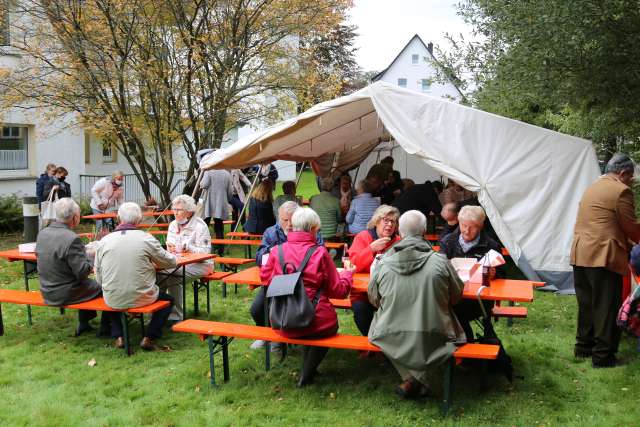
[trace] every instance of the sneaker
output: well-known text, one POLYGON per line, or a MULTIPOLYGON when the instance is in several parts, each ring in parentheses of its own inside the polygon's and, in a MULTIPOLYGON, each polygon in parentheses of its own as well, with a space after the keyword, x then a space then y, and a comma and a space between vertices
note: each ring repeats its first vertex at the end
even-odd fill
POLYGON ((417 399, 425 397, 429 395, 429 389, 426 385, 422 384, 417 380, 413 378, 411 378, 404 381, 396 387, 396 393, 400 398, 405 399, 417 399))
POLYGON ((260 349, 264 347, 265 343, 265 341, 263 340, 256 340, 250 345, 250 349, 260 349))
POLYGON ((597 369, 600 368, 611 368, 621 366, 625 364, 625 362, 615 357, 613 357, 600 361, 592 361, 592 367, 597 369))

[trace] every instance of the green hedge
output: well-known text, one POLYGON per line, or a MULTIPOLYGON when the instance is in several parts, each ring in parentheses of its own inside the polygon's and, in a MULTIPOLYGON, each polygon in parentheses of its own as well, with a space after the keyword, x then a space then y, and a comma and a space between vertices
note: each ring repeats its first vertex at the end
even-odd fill
POLYGON ((23 223, 22 200, 15 195, 11 194, 11 195, 0 196, 0 232, 12 232, 21 231, 23 227, 23 223))

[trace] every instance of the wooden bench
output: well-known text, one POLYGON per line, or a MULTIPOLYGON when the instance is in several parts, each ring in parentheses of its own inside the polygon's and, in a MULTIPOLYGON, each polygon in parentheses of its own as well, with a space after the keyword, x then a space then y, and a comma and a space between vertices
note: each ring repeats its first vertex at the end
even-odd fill
POLYGON ((526 318, 528 314, 528 310, 527 307, 519 306, 505 306, 495 305, 492 309, 491 317, 495 318, 496 320, 501 317, 506 318, 526 318))
MULTIPOLYGON (((267 342, 276 342, 306 346, 314 346, 330 348, 363 351, 380 352, 380 348, 370 343, 368 337, 339 334, 330 337, 313 339, 287 338, 277 334, 272 328, 238 324, 188 319, 173 326, 172 331, 197 334, 201 340, 207 339, 209 348, 209 359, 211 374, 211 385, 215 387, 215 369, 214 356, 220 345, 223 361, 223 373, 224 383, 230 380, 228 346, 231 338, 258 340, 263 340, 267 342)), ((451 393, 454 363, 459 363, 464 359, 479 359, 484 361, 497 359, 500 346, 483 344, 464 344, 454 352, 450 362, 446 364, 444 383, 444 390, 441 409, 444 414, 448 412, 451 402, 451 393)), ((270 352, 267 347, 267 357, 270 352)), ((268 363, 265 369, 269 369, 268 363)))
MULTIPOLYGON (((199 316, 199 307, 198 296, 201 289, 206 289, 206 295, 207 313, 210 313, 210 281, 219 281, 228 276, 234 273, 232 272, 219 272, 213 271, 199 279, 192 282, 194 298, 194 315, 199 316)), ((220 258, 216 258, 216 262, 217 260, 220 258)))
MULTIPOLYGON (((236 273, 239 266, 255 263, 255 258, 247 258, 225 257, 216 257, 216 264, 223 266, 223 271, 225 272, 236 273)), ((227 295, 227 288, 226 283, 223 282, 222 291, 222 295, 225 299, 227 295)), ((234 286, 234 293, 238 293, 238 286, 236 283, 234 286)))
MULTIPOLYGON (((150 314, 160 310, 170 305, 170 301, 158 301, 147 306, 122 310, 114 309, 108 306, 102 297, 80 303, 61 306, 62 307, 54 306, 57 308, 85 310, 116 312, 139 315, 142 333, 142 337, 145 334, 143 314, 150 314)), ((40 292, 34 291, 27 291, 4 289, 0 289, 0 336, 4 335, 4 325, 2 316, 1 303, 48 307, 54 307, 46 304, 40 292)), ((132 350, 129 341, 129 335, 128 320, 126 316, 122 316, 122 321, 126 354, 131 356, 132 350)))

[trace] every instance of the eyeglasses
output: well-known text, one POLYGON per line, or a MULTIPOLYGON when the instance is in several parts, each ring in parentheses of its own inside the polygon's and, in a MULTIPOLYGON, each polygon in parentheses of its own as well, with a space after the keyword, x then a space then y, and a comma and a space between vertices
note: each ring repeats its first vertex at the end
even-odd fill
POLYGON ((382 218, 381 221, 386 224, 395 224, 396 222, 396 220, 391 218, 382 218))
POLYGON ((172 210, 175 212, 186 212, 186 209, 178 208, 173 208, 172 210))

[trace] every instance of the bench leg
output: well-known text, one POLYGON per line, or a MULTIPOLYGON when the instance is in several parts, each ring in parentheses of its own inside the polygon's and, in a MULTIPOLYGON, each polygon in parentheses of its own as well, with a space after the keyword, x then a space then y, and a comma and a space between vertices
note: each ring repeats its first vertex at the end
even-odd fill
MULTIPOLYGON (((23 273, 24 277, 25 289, 27 291, 29 291, 29 281, 28 272, 29 264, 27 261, 23 261, 23 273)), ((28 325, 32 327, 32 317, 31 306, 27 304, 27 315, 28 325)))
POLYGON ((194 280, 192 283, 193 292, 194 296, 194 316, 198 316, 199 314, 199 303, 198 299, 199 289, 199 284, 198 280, 194 280))
POLYGON ((453 370, 455 363, 455 358, 452 357, 445 365, 443 383, 443 397, 441 407, 440 409, 443 416, 447 416, 449 410, 451 405, 451 399, 453 384, 453 370))
POLYGON ((207 313, 209 314, 211 313, 210 306, 210 282, 206 281, 208 282, 204 282, 204 284, 206 288, 206 295, 207 313))
POLYGON ((238 292, 238 286, 239 285, 235 284, 234 294, 237 294, 238 292))
POLYGON ((215 387, 216 386, 215 379, 215 365, 214 356, 216 344, 212 336, 208 336, 209 357, 210 371, 210 383, 211 387, 215 387))
MULTIPOLYGON (((507 325, 508 327, 512 327, 513 323, 513 318, 509 317, 507 320, 507 325)), ((514 302, 513 301, 509 301, 509 306, 512 307, 514 306, 514 302)))
POLYGON ((227 287, 226 283, 222 282, 222 297, 225 298, 227 297, 227 287))
POLYGON ((125 313, 122 313, 121 317, 121 321, 123 330, 124 340, 124 344, 125 348, 124 349, 128 357, 132 354, 130 343, 129 334, 128 322, 127 317, 125 313))
POLYGON ((142 313, 140 316, 141 334, 142 337, 145 337, 146 335, 144 320, 144 316, 142 313))
POLYGON ((487 381, 487 377, 488 361, 486 360, 482 360, 481 363, 481 372, 480 387, 481 391, 485 391, 488 387, 487 381))
POLYGON ((228 382, 230 377, 229 366, 228 344, 228 340, 227 337, 221 337, 221 341, 223 360, 223 366, 224 382, 228 382))
POLYGON ((182 265, 182 294, 183 300, 182 298, 183 304, 183 320, 186 320, 187 318, 188 307, 187 303, 186 294, 186 265, 182 265))
MULTIPOLYGON (((270 370, 270 366, 271 342, 267 341, 266 341, 264 346, 265 350, 265 370, 268 371, 270 370)), ((268 300, 265 295, 264 302, 264 311, 266 326, 270 326, 269 317, 268 300)))
POLYGON ((4 334, 4 327, 2 314, 1 303, 0 306, 0 336, 3 336, 4 334))

